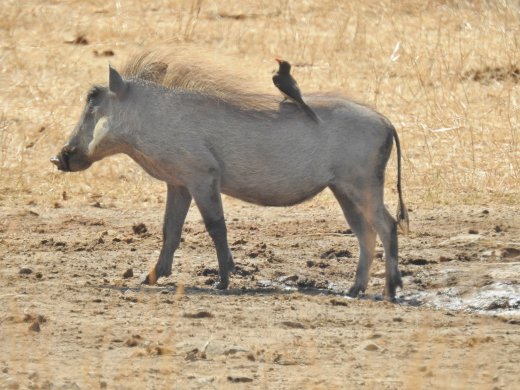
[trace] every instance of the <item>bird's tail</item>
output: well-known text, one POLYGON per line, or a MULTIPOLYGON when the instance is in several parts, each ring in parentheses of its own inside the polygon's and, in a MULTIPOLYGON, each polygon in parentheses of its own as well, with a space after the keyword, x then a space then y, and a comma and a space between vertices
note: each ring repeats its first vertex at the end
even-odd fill
POLYGON ((306 104, 303 102, 301 102, 300 105, 301 107, 304 111, 314 122, 319 124, 320 122, 320 120, 316 113, 306 104))

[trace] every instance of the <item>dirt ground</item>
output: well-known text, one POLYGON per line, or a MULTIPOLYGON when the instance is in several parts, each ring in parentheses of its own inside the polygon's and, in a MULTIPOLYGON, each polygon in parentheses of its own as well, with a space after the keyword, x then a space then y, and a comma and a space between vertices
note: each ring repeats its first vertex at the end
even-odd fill
MULTIPOLYGON (((0 15, 0 389, 427 389, 519 389, 520 377, 520 42, 519 5, 514 1, 390 0, 343 1, 217 0, 83 1, 1 0, 0 15), (223 197, 229 237, 237 268, 227 292, 212 290, 218 268, 214 249, 195 206, 190 210, 172 275, 145 289, 139 283, 157 261, 161 244, 165 186, 153 180, 126 157, 109 157, 82 173, 62 174, 48 161, 65 142, 83 108, 86 94, 93 84, 106 84, 109 63, 120 70, 130 55, 162 42, 189 46, 203 54, 224 57, 234 71, 243 71, 270 93, 275 93, 271 80, 277 55, 290 60, 302 92, 339 91, 380 111, 397 127, 403 152, 402 173, 405 200, 410 212, 411 234, 400 237, 400 264, 404 285, 395 304, 381 300, 384 278, 383 250, 379 244, 367 294, 354 300, 344 295, 354 279, 359 247, 332 196, 327 192, 299 206, 278 209, 258 207, 223 197)), ((392 214, 396 209, 395 151, 388 163, 385 200, 392 214)))
POLYGON ((108 204, 99 199, 81 208, 62 200, 57 208, 34 205, 0 210, 4 220, 0 221, 2 266, 0 383, 3 388, 332 388, 450 388, 513 389, 518 386, 520 357, 520 299, 518 277, 520 266, 520 227, 515 207, 451 207, 411 211, 412 234, 400 237, 403 287, 396 305, 381 300, 385 265, 380 258, 375 260, 368 294, 356 300, 343 296, 353 279, 358 251, 355 238, 351 235, 330 195, 324 194, 314 201, 289 209, 261 208, 227 198, 225 202, 230 240, 238 267, 229 291, 219 293, 211 288, 217 269, 213 247, 195 208, 190 211, 172 276, 161 280, 156 287, 141 288, 139 282, 156 261, 161 240, 162 202, 144 203, 135 209, 122 201, 108 204), (481 291, 493 286, 509 287, 511 294, 472 301, 481 291), (466 299, 466 306, 455 306, 466 299))

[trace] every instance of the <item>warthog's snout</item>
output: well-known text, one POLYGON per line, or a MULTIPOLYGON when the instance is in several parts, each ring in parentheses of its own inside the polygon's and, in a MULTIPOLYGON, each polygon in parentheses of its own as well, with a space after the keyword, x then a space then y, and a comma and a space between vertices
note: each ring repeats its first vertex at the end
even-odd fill
POLYGON ((74 152, 76 149, 76 147, 71 147, 67 145, 65 146, 64 146, 59 154, 55 156, 50 158, 50 162, 57 166, 57 167, 60 171, 69 172, 71 171, 69 161, 70 154, 74 152))

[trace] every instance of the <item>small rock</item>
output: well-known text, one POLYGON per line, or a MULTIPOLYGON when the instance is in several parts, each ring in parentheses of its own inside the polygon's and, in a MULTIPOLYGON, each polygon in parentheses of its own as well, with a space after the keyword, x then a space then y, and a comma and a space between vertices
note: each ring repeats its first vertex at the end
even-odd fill
POLYGON ((336 254, 334 249, 330 249, 320 255, 320 258, 323 259, 336 259, 336 254))
POLYGON ((520 256, 520 249, 515 248, 511 247, 507 247, 502 250, 502 257, 505 258, 513 258, 519 256, 520 256))
POLYGON ((249 352, 249 350, 243 347, 238 346, 234 346, 229 348, 224 351, 224 355, 234 355, 243 352, 249 352))
POLYGON ((99 51, 95 50, 93 50, 93 54, 97 57, 109 57, 114 56, 114 52, 112 50, 108 49, 108 50, 99 51))
POLYGON ((143 223, 139 223, 132 226, 132 227, 134 234, 140 235, 145 234, 148 230, 145 224, 143 223))
POLYGON ((129 338, 125 341, 125 345, 129 347, 134 347, 138 345, 141 338, 139 335, 133 335, 133 336, 129 338))
POLYGON ((300 329, 304 329, 306 328, 304 324, 300 322, 292 321, 282 321, 281 324, 289 328, 300 329))
POLYGON ((375 351, 379 350, 379 346, 377 344, 373 343, 370 343, 366 345, 364 349, 368 351, 375 351))
POLYGON ((246 383, 253 382, 253 379, 248 377, 242 376, 229 376, 227 377, 228 381, 229 381, 233 383, 246 383))
POLYGON ((403 318, 401 317, 394 317, 393 320, 395 322, 403 322, 403 318))
POLYGON ((299 279, 298 275, 291 275, 289 276, 282 276, 278 278, 278 282, 282 283, 293 282, 297 281, 299 279))
POLYGON ((81 34, 80 34, 75 37, 75 38, 71 40, 65 41, 65 43, 76 45, 88 45, 89 43, 89 42, 85 35, 81 34))
POLYGON ((263 279, 265 280, 259 280, 257 283, 258 286, 262 288, 265 288, 272 287, 273 283, 272 281, 263 279))
POLYGON ((161 356, 172 355, 173 351, 169 348, 164 347, 156 345, 157 346, 148 346, 146 349, 148 355, 153 356, 161 356))
POLYGON ((312 279, 308 278, 304 278, 306 279, 302 279, 298 280, 297 285, 298 287, 303 288, 312 288, 316 287, 316 281, 312 279))
POLYGON ((336 299, 334 298, 330 300, 330 303, 334 306, 348 306, 348 303, 344 300, 336 299))
POLYGON ((40 332, 40 324, 38 320, 36 320, 28 327, 29 331, 38 332, 40 332))
POLYGON ((197 360, 206 359, 207 357, 205 352, 203 351, 201 351, 197 348, 195 348, 187 353, 185 357, 185 360, 189 361, 193 361, 197 360))
POLYGON ((126 270, 123 275, 123 278, 128 279, 126 278, 130 278, 134 276, 132 268, 130 268, 126 270))
POLYGON ((22 267, 21 269, 20 267, 19 274, 24 275, 28 275, 33 273, 32 269, 26 267, 22 267))
POLYGON ((188 318, 200 319, 201 318, 213 318, 214 316, 211 312, 204 310, 200 310, 200 311, 193 313, 185 313, 184 312, 183 317, 188 318))
POLYGON ((469 229, 468 232, 470 234, 479 234, 479 231, 476 229, 469 229))
POLYGON ((500 299, 497 299, 487 304, 484 308, 484 310, 489 310, 489 311, 493 310, 506 309, 510 308, 509 301, 508 299, 504 298, 500 299))
POLYGON ((408 264, 411 264, 421 266, 426 265, 428 264, 428 260, 419 258, 420 259, 410 259, 408 262, 408 264))

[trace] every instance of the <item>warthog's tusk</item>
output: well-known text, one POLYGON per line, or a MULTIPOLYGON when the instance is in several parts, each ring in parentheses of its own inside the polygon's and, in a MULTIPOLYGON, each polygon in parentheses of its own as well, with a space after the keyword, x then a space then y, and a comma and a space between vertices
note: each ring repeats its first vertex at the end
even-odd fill
POLYGON ((60 166, 60 161, 58 157, 55 156, 50 158, 50 162, 54 164, 58 167, 60 166))

